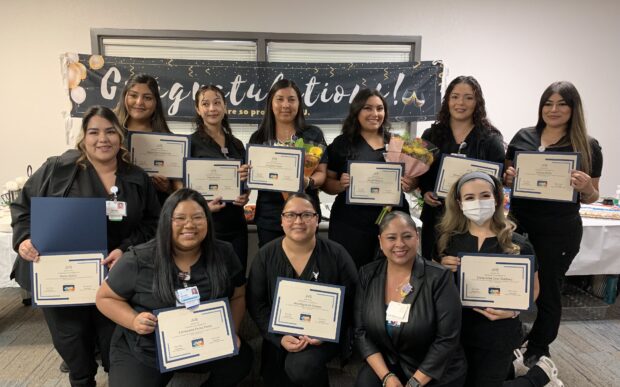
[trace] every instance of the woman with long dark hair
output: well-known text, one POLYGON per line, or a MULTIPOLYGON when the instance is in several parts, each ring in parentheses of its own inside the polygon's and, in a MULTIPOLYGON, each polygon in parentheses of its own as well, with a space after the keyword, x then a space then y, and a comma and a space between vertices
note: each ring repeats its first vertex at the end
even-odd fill
MULTIPOLYGON (((348 115, 343 123, 342 132, 329 146, 327 151, 329 159, 327 177, 323 190, 327 193, 337 195, 331 210, 329 229, 329 238, 339 243, 345 247, 354 260, 358 268, 371 261, 375 258, 378 248, 378 228, 375 223, 382 209, 382 206, 374 206, 347 204, 345 192, 350 183, 350 177, 347 171, 348 161, 360 161, 385 162, 384 153, 390 138, 388 112, 386 101, 378 90, 364 89, 359 91, 351 103, 348 115)), ((394 209, 409 213, 409 208, 403 193, 401 197, 402 206, 394 209)), ((404 178, 400 180, 404 192, 410 191, 412 181, 404 178)))
MULTIPOLYGON (((144 132, 171 133, 166 121, 157 81, 151 76, 147 74, 136 74, 129 79, 125 85, 114 110, 122 126, 129 132, 144 132)), ((152 180, 156 188, 161 205, 170 193, 176 188, 180 186, 179 182, 173 181, 161 175, 152 175, 152 180)))
MULTIPOLYGON (((207 85, 200 88, 195 94, 196 128, 191 137, 190 158, 233 159, 241 160, 242 164, 239 170, 241 181, 246 181, 248 168, 245 162, 245 149, 243 143, 233 135, 228 119, 225 96, 222 90, 214 85, 207 85)), ((221 197, 217 197, 208 203, 213 216, 217 239, 224 240, 231 243, 245 270, 247 263, 248 237, 248 230, 243 207, 248 201, 249 191, 245 191, 232 203, 221 203, 221 197)))
POLYGON ((512 165, 517 151, 562 152, 577 152, 581 155, 579 169, 571 171, 571 184, 578 193, 578 199, 576 203, 547 201, 516 198, 511 199, 510 215, 516 220, 519 232, 526 233, 534 248, 538 259, 541 291, 537 301, 538 313, 532 329, 529 334, 525 362, 527 366, 533 366, 541 356, 549 356, 549 345, 556 339, 559 328, 562 308, 561 301, 561 288, 565 275, 572 261, 579 251, 583 231, 581 218, 579 213, 580 203, 594 203, 599 197, 599 180, 601 176, 603 160, 601 148, 597 140, 587 134, 581 98, 574 85, 566 81, 552 83, 543 93, 540 99, 538 110, 538 121, 535 127, 521 129, 510 142, 506 157, 506 185, 511 184, 515 171, 512 165))
MULTIPOLYGON (((24 289, 31 290, 29 261, 39 261, 39 252, 30 239, 31 225, 31 197, 95 197, 111 199, 115 188, 115 199, 125 203, 126 215, 119 221, 107 220, 107 235, 108 255, 103 263, 112 266, 130 246, 148 241, 155 233, 160 207, 148 175, 140 168, 129 163, 127 152, 123 145, 124 132, 115 115, 109 108, 93 105, 83 116, 81 129, 75 149, 70 150, 59 156, 49 158, 28 180, 17 201, 11 204, 14 249, 19 253, 12 275, 24 289)), ((69 379, 72 386, 94 386, 98 366, 95 360, 95 346, 99 348, 104 369, 108 371, 109 365, 108 355, 111 335, 115 325, 98 312, 94 306, 74 306, 70 307, 47 307, 42 309, 56 349, 69 369, 69 379)))
POLYGON ((491 124, 487 117, 484 97, 478 81, 473 76, 459 76, 450 82, 444 95, 440 111, 434 124, 422 134, 422 138, 434 144, 439 150, 439 155, 435 159, 429 170, 419 178, 419 187, 424 199, 424 203, 421 215, 422 225, 421 245, 423 256, 430 259, 436 256, 436 226, 443 212, 443 201, 435 196, 434 190, 442 154, 459 154, 471 158, 503 163, 505 156, 502 134, 491 124))
MULTIPOLYGON (((187 287, 196 286, 200 295, 200 302, 225 297, 229 299, 233 323, 237 333, 245 311, 245 278, 243 269, 232 247, 228 242, 218 241, 212 231, 213 221, 206 201, 198 192, 188 189, 181 189, 172 194, 164 203, 155 239, 132 249, 123 256, 118 265, 113 268, 97 293, 97 306, 102 313, 118 324, 113 336, 110 351, 110 386, 165 386, 173 376, 173 372, 161 374, 157 366, 155 334, 157 319, 152 313, 155 309, 174 307, 176 302, 175 290, 187 287)), ((235 386, 250 372, 252 361, 252 350, 237 337, 237 343, 241 345, 238 355, 191 367, 185 370, 201 373, 212 373, 204 386, 235 386)))
MULTIPOLYGON (((300 138, 307 142, 326 145, 323 133, 319 127, 306 124, 304 116, 304 106, 301 92, 295 82, 285 79, 277 81, 272 87, 267 97, 264 117, 257 131, 252 134, 249 143, 254 144, 281 145, 289 146, 300 138)), ((284 234, 281 225, 280 216, 285 199, 282 193, 259 190, 256 205, 255 221, 257 228, 259 247, 284 234)), ((328 156, 324 153, 317 167, 311 176, 304 177, 304 189, 315 201, 319 203, 318 190, 324 183, 328 156)))

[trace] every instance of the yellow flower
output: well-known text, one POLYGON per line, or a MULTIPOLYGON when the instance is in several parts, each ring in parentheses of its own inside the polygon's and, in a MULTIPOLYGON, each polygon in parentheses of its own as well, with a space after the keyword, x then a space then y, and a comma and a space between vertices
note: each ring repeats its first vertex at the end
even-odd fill
POLYGON ((308 153, 317 157, 321 157, 323 152, 323 149, 319 147, 315 146, 312 146, 308 151, 308 153))

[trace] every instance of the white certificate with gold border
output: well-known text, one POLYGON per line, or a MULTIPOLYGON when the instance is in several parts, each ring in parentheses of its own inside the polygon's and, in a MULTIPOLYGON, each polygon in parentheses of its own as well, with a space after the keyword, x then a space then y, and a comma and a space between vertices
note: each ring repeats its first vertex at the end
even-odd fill
POLYGON ((499 163, 476 159, 444 154, 440 164, 435 187, 435 192, 437 197, 443 198, 447 197, 449 191, 453 184, 457 182, 464 174, 472 172, 482 172, 493 176, 501 180, 503 165, 499 163))
POLYGON ((346 191, 346 204, 370 205, 391 206, 401 206, 402 197, 401 178, 403 174, 404 167, 403 163, 348 161, 348 172, 350 176, 350 184, 346 191))
POLYGON ((534 256, 528 255, 519 255, 497 254, 493 255, 468 253, 459 255, 461 260, 458 271, 459 287, 462 305, 468 307, 520 310, 529 310, 533 303, 534 275, 535 271, 534 262, 534 256))
POLYGON ((142 168, 150 175, 162 175, 169 178, 179 179, 183 179, 183 160, 189 156, 190 142, 190 136, 165 133, 137 132, 129 132, 129 150, 132 163, 142 168))
POLYGON ((516 174, 513 182, 512 197, 552 201, 573 202, 577 201, 577 193, 571 185, 571 171, 579 168, 579 154, 566 152, 516 152, 514 161, 516 174))
POLYGON ((202 303, 196 307, 191 309, 181 307, 162 309, 153 311, 157 318, 156 340, 159 368, 162 373, 199 364, 204 363, 238 354, 238 348, 228 298, 223 298, 202 303))
POLYGON ((303 192, 304 175, 303 173, 304 161, 304 149, 291 147, 256 145, 250 144, 247 148, 247 160, 250 168, 246 186, 251 189, 255 189, 285 192, 303 192))
POLYGON ((103 252, 89 252, 87 253, 52 253, 42 254, 38 262, 32 262, 31 266, 32 280, 32 295, 34 305, 43 307, 64 306, 73 306, 94 305, 96 293, 104 278, 104 268, 101 263, 105 256, 103 252))
POLYGON ((344 286, 331 285, 315 282, 296 280, 280 277, 277 280, 275 295, 270 318, 269 332, 299 336, 304 335, 325 341, 338 342, 341 324, 345 290, 344 286))
POLYGON ((191 158, 186 158, 184 168, 185 186, 195 190, 202 194, 207 200, 211 200, 218 196, 222 196, 222 201, 227 202, 231 202, 235 200, 240 196, 242 191, 239 173, 239 169, 241 165, 241 160, 221 159, 191 158))

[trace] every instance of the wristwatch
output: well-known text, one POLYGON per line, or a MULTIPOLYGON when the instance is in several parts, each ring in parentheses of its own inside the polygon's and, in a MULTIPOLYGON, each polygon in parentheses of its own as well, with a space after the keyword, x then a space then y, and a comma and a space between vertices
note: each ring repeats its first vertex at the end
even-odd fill
POLYGON ((421 387, 421 385, 419 381, 414 377, 413 376, 407 381, 406 386, 407 387, 421 387))

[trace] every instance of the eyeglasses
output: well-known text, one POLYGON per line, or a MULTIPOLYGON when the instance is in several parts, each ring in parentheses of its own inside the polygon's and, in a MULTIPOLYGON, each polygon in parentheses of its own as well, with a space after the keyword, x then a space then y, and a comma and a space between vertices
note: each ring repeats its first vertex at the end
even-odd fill
POLYGON ((196 215, 189 217, 180 215, 178 216, 174 216, 171 218, 174 225, 178 226, 182 226, 186 224, 189 220, 193 225, 202 225, 206 224, 207 220, 206 216, 204 215, 196 215))
POLYGON ((307 223, 311 221, 314 217, 318 215, 317 213, 309 212, 296 213, 294 212, 285 212, 281 214, 282 218, 285 222, 287 222, 291 223, 295 221, 297 217, 301 218, 302 221, 307 223))

